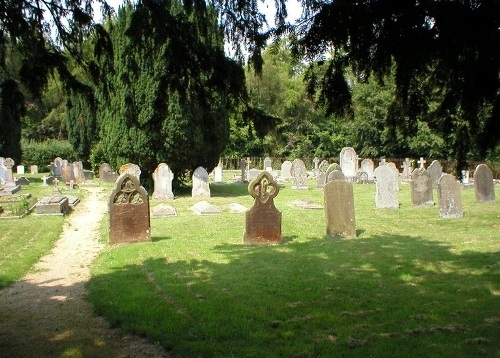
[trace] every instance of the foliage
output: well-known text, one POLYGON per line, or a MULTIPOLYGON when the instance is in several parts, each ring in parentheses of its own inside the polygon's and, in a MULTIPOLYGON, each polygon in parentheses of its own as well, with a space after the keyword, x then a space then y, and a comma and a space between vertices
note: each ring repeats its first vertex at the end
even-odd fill
POLYGON ((68 141, 51 139, 43 142, 30 141, 24 140, 21 142, 23 154, 22 160, 22 164, 26 166, 37 165, 42 170, 53 161, 56 157, 60 157, 71 162, 79 159, 76 154, 72 146, 68 141))
POLYGON ((19 145, 19 142, 21 138, 21 128, 20 119, 23 114, 25 109, 23 96, 19 89, 18 84, 13 80, 7 78, 0 73, 0 152, 3 157, 10 157, 17 163, 19 163, 21 159, 21 149, 19 145))

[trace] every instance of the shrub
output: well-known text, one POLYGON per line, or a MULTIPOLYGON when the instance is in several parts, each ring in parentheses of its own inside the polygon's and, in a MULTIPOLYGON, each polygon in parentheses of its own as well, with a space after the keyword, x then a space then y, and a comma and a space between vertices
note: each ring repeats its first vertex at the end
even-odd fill
POLYGON ((38 165, 41 171, 57 157, 60 157, 71 162, 77 160, 75 152, 69 142, 65 140, 58 140, 53 139, 42 142, 30 141, 25 140, 21 141, 22 151, 22 164, 26 166, 34 165, 38 165))

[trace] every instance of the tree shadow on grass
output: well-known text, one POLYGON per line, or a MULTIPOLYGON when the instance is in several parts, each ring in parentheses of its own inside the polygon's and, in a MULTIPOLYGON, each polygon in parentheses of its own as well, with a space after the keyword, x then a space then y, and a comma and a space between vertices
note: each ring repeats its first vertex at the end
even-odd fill
POLYGON ((146 258, 139 264, 113 268, 113 272, 95 277, 89 282, 90 297, 97 310, 115 325, 130 329, 183 355, 225 356, 229 351, 233 355, 288 356, 293 352, 311 356, 351 355, 354 348, 357 355, 411 356, 416 353, 421 356, 457 355, 493 354, 500 348, 497 339, 499 333, 498 304, 499 281, 498 266, 499 252, 482 252, 470 251, 455 253, 452 246, 414 236, 397 236, 388 234, 350 240, 314 239, 304 242, 284 239, 284 244, 268 246, 256 245, 224 244, 212 247, 220 259, 182 259, 162 256, 146 258), (484 346, 478 347, 479 342, 487 342, 484 346))

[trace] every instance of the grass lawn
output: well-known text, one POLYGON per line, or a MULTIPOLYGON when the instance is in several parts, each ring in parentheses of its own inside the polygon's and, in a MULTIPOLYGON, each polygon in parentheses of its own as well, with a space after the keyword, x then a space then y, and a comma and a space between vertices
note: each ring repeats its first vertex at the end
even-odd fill
MULTIPOLYGON (((354 185, 357 238, 335 239, 325 237, 324 210, 302 210, 289 205, 295 199, 307 199, 323 204, 323 192, 311 181, 308 191, 291 190, 289 182, 281 189, 274 203, 282 212, 283 244, 268 246, 243 246, 244 214, 224 213, 218 216, 198 217, 189 208, 200 199, 192 199, 188 191, 172 201, 150 200, 151 207, 165 201, 177 209, 178 217, 151 218, 152 242, 110 247, 93 263, 91 280, 88 285, 89 297, 97 313, 103 315, 116 327, 142 335, 184 357, 248 357, 413 356, 499 356, 500 349, 500 188, 496 188, 497 203, 477 205, 473 189, 462 190, 465 218, 457 220, 439 219, 438 206, 415 209, 411 207, 409 185, 400 185, 399 199, 401 206, 399 210, 375 209, 375 185, 354 185)), ((211 185, 212 197, 207 201, 218 206, 235 202, 249 207, 253 201, 244 185, 211 185)), ((102 230, 105 241, 107 233, 107 218, 102 230)))

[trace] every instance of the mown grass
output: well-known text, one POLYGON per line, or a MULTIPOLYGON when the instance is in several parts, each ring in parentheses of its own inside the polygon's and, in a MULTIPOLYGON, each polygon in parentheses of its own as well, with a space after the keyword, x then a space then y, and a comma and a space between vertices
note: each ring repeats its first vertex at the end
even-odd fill
MULTIPOLYGON (((349 239, 325 238, 325 219, 323 210, 301 210, 289 205, 295 199, 307 199, 323 203, 322 192, 311 182, 308 191, 294 191, 286 183, 274 201, 282 213, 283 244, 270 246, 243 246, 244 214, 227 213, 209 217, 196 216, 189 208, 198 201, 187 194, 167 203, 177 208, 179 217, 151 218, 152 242, 110 247, 93 263, 91 280, 88 285, 89 295, 97 313, 106 317, 114 326, 142 335, 181 356, 218 357, 269 357, 390 356, 498 356, 500 352, 500 204, 475 204, 474 190, 462 190, 465 218, 458 220, 440 220, 437 207, 415 209, 411 207, 409 185, 402 185, 399 195, 401 206, 399 210, 375 210, 373 185, 354 185, 357 228, 358 237, 349 239)), ((249 207, 253 201, 244 185, 213 185, 211 203, 219 207, 234 201, 249 207)), ((152 207, 161 201, 150 201, 152 207)), ((106 235, 106 219, 102 232, 106 235)))

